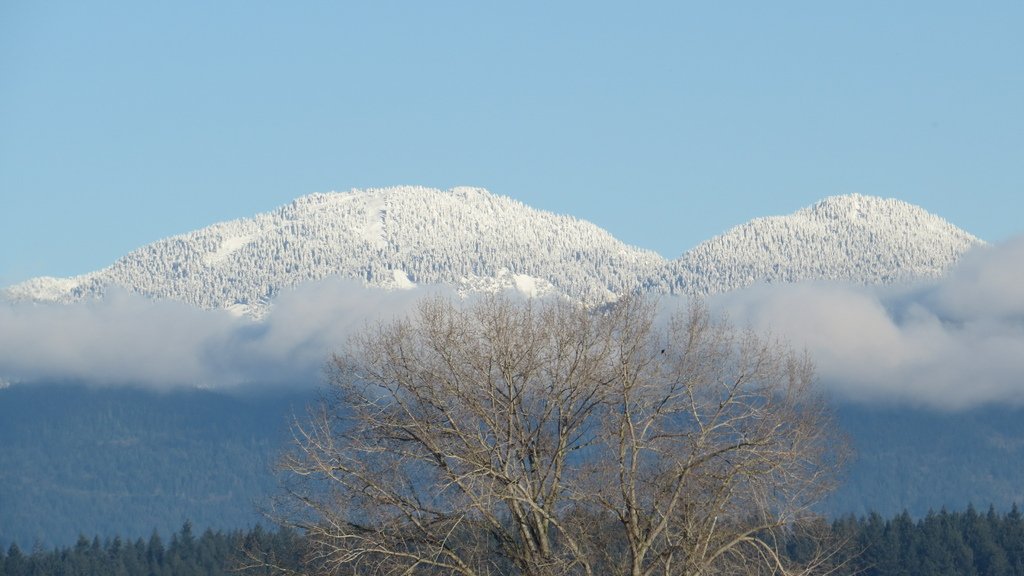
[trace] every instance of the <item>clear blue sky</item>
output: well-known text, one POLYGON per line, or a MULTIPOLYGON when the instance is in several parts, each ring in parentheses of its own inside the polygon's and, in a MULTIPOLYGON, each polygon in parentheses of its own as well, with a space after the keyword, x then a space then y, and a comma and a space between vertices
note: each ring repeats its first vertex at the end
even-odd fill
POLYGON ((173 2, 5 0, 0 12, 0 286, 38 275, 69 275, 91 271, 150 241, 226 219, 255 215, 310 192, 404 184, 481 186, 539 208, 591 220, 624 241, 673 256, 752 217, 790 212, 825 196, 855 192, 900 198, 925 207, 989 241, 1000 241, 1024 229, 1024 2, 790 2, 538 3, 177 1, 173 2))

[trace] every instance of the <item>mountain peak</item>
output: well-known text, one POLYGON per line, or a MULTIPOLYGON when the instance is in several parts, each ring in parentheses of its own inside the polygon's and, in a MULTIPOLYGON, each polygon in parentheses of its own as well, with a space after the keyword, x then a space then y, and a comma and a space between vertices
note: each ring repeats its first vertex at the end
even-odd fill
POLYGON ((131 252, 109 267, 76 279, 74 283, 47 281, 45 294, 36 289, 44 284, 28 282, 7 291, 15 297, 66 302, 103 294, 108 286, 121 286, 150 297, 179 299, 206 308, 232 307, 259 311, 282 289, 332 276, 348 277, 379 287, 409 286, 420 283, 503 287, 504 283, 479 282, 480 278, 530 278, 549 283, 558 292, 582 298, 601 298, 636 286, 665 260, 654 252, 629 246, 587 221, 530 208, 519 202, 478 188, 460 187, 445 191, 425 187, 403 186, 399 187, 308 194, 270 212, 218 224, 155 242, 131 252))
POLYGON ((885 198, 854 193, 827 197, 802 210, 797 211, 796 214, 805 214, 822 218, 853 221, 871 218, 888 219, 904 217, 911 214, 920 215, 927 215, 938 218, 930 214, 922 208, 894 198, 885 198))
POLYGON ((713 293, 740 288, 755 283, 831 279, 867 284, 895 282, 939 275, 980 240, 920 208, 898 200, 853 194, 826 198, 793 214, 755 219, 707 241, 673 261, 621 242, 590 222, 535 209, 481 188, 459 187, 445 191, 417 186, 392 187, 308 194, 267 213, 216 224, 140 247, 99 271, 69 279, 39 278, 8 288, 8 298, 65 302, 102 295, 114 285, 149 297, 177 299, 205 308, 229 308, 257 314, 282 290, 331 276, 347 277, 385 288, 411 287, 417 284, 450 284, 461 292, 515 288, 530 293, 560 293, 576 298, 599 299, 639 287, 656 292, 713 293))
POLYGON ((790 215, 758 218, 734 228, 701 244, 670 265, 673 291, 708 293, 737 289, 759 282, 796 282, 810 280, 831 280, 867 284, 883 284, 935 277, 944 273, 964 252, 983 241, 919 207, 900 200, 855 194, 828 197, 790 215))

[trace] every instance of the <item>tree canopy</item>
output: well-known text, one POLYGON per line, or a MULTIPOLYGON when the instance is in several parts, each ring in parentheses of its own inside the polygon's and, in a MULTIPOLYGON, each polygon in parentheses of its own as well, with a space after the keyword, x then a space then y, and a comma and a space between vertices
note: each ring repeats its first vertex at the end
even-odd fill
POLYGON ((651 302, 629 296, 612 305, 588 307, 560 300, 522 301, 496 296, 461 305, 441 298, 424 300, 415 315, 366 329, 331 360, 330 389, 305 423, 295 424, 296 447, 283 460, 288 496, 282 501, 281 517, 307 534, 310 564, 326 574, 345 568, 361 573, 546 574, 668 574, 814 571, 828 554, 807 553, 799 565, 779 550, 786 536, 831 485, 841 460, 826 407, 815 388, 812 362, 783 344, 717 320, 698 304, 663 321, 651 302))

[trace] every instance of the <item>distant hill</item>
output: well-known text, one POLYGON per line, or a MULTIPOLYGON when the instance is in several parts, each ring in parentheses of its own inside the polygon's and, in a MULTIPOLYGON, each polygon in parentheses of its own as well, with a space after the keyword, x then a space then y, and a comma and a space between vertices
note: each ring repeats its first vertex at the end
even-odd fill
POLYGON ((940 276, 970 248, 982 243, 979 239, 919 207, 897 200, 853 194, 828 198, 790 215, 758 218, 703 243, 664 267, 655 286, 670 286, 673 291, 706 294, 735 290, 758 282, 787 283, 811 280, 837 280, 862 284, 887 284, 940 276))
POLYGON ((198 390, 160 393, 129 388, 91 388, 76 384, 38 384, 0 388, 0 520, 0 548, 16 541, 26 551, 36 545, 72 544, 79 534, 146 537, 156 528, 163 534, 173 533, 186 519, 203 528, 241 528, 268 521, 260 514, 277 485, 271 469, 288 437, 288 417, 302 413, 311 393, 248 394, 244 397, 198 390))
POLYGON ((150 297, 176 299, 206 308, 234 308, 257 315, 283 289, 331 276, 359 279, 371 285, 401 288, 417 284, 450 284, 464 292, 514 288, 530 294, 557 292, 576 298, 601 299, 639 287, 654 293, 708 294, 736 289, 753 283, 830 279, 870 284, 896 282, 940 275, 979 239, 920 208, 900 201, 857 195, 831 197, 792 215, 755 219, 706 242, 674 260, 623 243, 590 222, 529 208, 520 202, 479 189, 460 188, 444 191, 413 186, 304 196, 269 213, 213 225, 141 247, 101 270, 72 278, 37 278, 6 289, 8 299, 67 302, 103 295, 113 285, 150 297))
POLYGON ((304 196, 267 214, 212 225, 194 232, 168 238, 135 250, 105 269, 71 279, 38 279, 15 287, 10 291, 17 297, 65 302, 102 294, 108 286, 117 285, 148 296, 177 299, 207 308, 239 306, 258 307, 272 299, 281 289, 335 275, 362 280, 372 285, 401 288, 416 283, 477 285, 504 274, 510 281, 542 287, 550 285, 561 292, 583 297, 602 297, 634 285, 664 262, 658 254, 625 245, 594 225, 574 218, 535 210, 511 199, 464 187, 448 191, 406 187, 304 196))
MULTIPOLYGON (((124 388, 88 388, 77 385, 13 385, 0 392, 0 549, 15 541, 26 551, 35 545, 73 545, 79 534, 146 538, 155 527, 163 534, 173 533, 188 519, 200 530, 246 528, 268 520, 260 515, 278 489, 271 466, 288 442, 288 419, 305 414, 303 406, 315 396, 309 391, 238 395, 196 390, 161 393, 124 388)), ((931 509, 963 509, 971 502, 981 510, 992 504, 1005 512, 1015 502, 1024 503, 1024 410, 988 407, 952 414, 906 408, 841 405, 836 407, 838 425, 849 436, 856 456, 837 491, 823 503, 822 511, 834 517, 876 511, 888 517, 905 509, 919 519, 931 509)))

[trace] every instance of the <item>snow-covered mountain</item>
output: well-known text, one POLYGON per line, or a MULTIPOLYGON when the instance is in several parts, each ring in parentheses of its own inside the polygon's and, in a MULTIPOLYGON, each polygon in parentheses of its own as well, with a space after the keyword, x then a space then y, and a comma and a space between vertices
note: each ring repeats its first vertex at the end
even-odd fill
POLYGON ((21 299, 68 302, 103 294, 109 286, 121 286, 150 297, 178 299, 206 308, 239 306, 258 309, 284 288, 334 275, 362 280, 371 285, 400 288, 422 283, 450 283, 467 290, 514 286, 532 293, 554 290, 580 297, 601 298, 636 285, 665 262, 658 254, 624 244, 590 222, 532 209, 517 201, 468 187, 444 191, 413 186, 306 195, 269 213, 213 225, 197 231, 161 240, 133 251, 103 270, 68 279, 39 278, 9 288, 8 295, 21 299))
POLYGON ((307 195, 269 213, 213 225, 139 248, 102 270, 72 278, 37 278, 6 289, 8 299, 68 302, 101 295, 114 285, 148 296, 181 300, 205 308, 235 307, 256 314, 282 289, 334 275, 362 280, 369 285, 400 288, 421 284, 452 284, 464 292, 510 287, 532 294, 556 292, 579 298, 604 298, 639 286, 652 292, 711 293, 739 288, 759 281, 782 282, 816 279, 834 279, 866 283, 886 283, 939 275, 980 240, 922 209, 900 201, 855 195, 829 198, 789 216, 756 219, 708 241, 671 262, 653 252, 626 245, 587 221, 533 209, 519 202, 478 189, 460 188, 444 191, 416 186, 307 195))
POLYGON ((921 208, 899 200, 853 194, 828 198, 790 215, 758 218, 703 243, 666 265, 649 284, 651 288, 676 292, 706 294, 735 290, 758 282, 774 283, 819 280, 835 280, 863 284, 888 284, 940 276, 970 248, 984 243, 979 239, 921 208))

